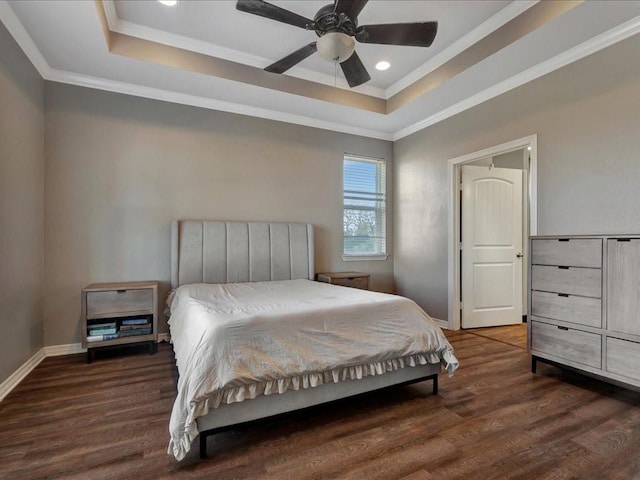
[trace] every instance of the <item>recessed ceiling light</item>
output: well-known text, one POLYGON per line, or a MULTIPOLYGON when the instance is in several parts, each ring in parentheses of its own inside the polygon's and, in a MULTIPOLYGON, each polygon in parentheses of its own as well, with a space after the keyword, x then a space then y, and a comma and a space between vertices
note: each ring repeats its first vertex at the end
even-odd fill
POLYGON ((177 0, 158 0, 162 5, 169 6, 171 7, 176 5, 177 4, 177 0))
POLYGON ((379 61, 375 66, 376 69, 382 71, 386 70, 390 67, 390 63, 386 61, 379 61))

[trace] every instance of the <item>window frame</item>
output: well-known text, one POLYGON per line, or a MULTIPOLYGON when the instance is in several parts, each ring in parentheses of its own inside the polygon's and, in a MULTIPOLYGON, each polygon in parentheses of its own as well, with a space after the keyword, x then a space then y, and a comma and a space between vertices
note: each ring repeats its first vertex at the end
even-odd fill
POLYGON ((387 179, 387 161, 383 158, 371 157, 357 154, 345 153, 343 157, 342 166, 342 211, 343 215, 342 230, 342 257, 343 261, 367 261, 386 260, 389 256, 387 252, 388 237, 387 220, 387 179), (345 161, 352 161, 375 164, 379 167, 382 167, 382 180, 376 168, 376 181, 377 187, 373 198, 382 196, 382 207, 367 208, 376 212, 376 229, 381 228, 383 231, 378 230, 376 236, 371 238, 381 238, 383 247, 382 251, 371 253, 346 253, 345 249, 346 243, 345 226, 344 215, 347 198, 347 191, 345 191, 345 161))

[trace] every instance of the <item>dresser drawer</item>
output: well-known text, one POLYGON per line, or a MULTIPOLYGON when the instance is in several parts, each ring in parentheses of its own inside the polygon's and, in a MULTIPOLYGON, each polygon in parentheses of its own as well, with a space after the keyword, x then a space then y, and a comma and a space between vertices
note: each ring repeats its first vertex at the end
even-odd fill
POLYGON ((98 291, 87 292, 86 303, 87 315, 91 316, 95 315, 114 314, 143 311, 153 311, 153 289, 148 289, 138 289, 98 291))
POLYGON ((535 290, 592 297, 601 298, 601 294, 602 270, 593 268, 564 267, 533 265, 531 275, 532 283, 531 288, 535 290))
POLYGON ((564 294, 553 293, 541 291, 531 291, 531 311, 532 315, 565 321, 569 322, 598 328, 602 328, 602 318, 601 299, 564 294))
POLYGON ((606 341, 607 348, 606 353, 606 370, 613 373, 640 380, 640 343, 608 337, 606 341))
POLYGON ((536 351, 547 354, 581 364, 597 368, 601 368, 601 336, 597 334, 586 332, 576 329, 567 328, 532 320, 531 331, 531 348, 536 351))
POLYGON ((535 239, 532 240, 531 249, 532 263, 540 265, 554 265, 584 267, 601 268, 602 264, 602 239, 535 239))

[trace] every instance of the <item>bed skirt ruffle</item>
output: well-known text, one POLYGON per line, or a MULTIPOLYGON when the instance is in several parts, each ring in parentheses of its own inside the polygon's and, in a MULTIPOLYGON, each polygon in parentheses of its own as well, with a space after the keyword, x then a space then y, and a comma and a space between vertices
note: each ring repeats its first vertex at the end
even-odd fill
POLYGON ((196 419, 208 414, 211 409, 215 409, 225 404, 231 404, 256 398, 261 395, 281 394, 291 390, 297 390, 311 388, 326 384, 337 383, 350 380, 358 380, 364 377, 378 375, 408 367, 431 364, 443 364, 450 377, 458 367, 458 361, 452 352, 446 350, 441 353, 442 359, 438 353, 430 353, 414 354, 399 358, 373 362, 359 365, 336 368, 328 371, 307 374, 275 380, 245 384, 213 392, 201 399, 192 400, 189 404, 190 410, 184 425, 183 435, 178 439, 171 438, 167 453, 174 455, 177 460, 182 460, 191 447, 191 443, 199 434, 197 427, 196 419))

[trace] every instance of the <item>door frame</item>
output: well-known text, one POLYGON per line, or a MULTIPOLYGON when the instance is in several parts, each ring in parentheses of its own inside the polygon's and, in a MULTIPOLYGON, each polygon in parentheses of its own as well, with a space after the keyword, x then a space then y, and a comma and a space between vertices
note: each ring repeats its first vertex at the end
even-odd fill
MULTIPOLYGON (((457 330, 461 329, 460 302, 460 244, 458 240, 460 236, 460 191, 461 171, 459 167, 486 158, 525 148, 530 148, 530 161, 526 185, 526 189, 523 193, 523 198, 527 204, 527 217, 529 221, 529 236, 537 235, 537 134, 528 136, 448 160, 448 176, 450 196, 448 222, 448 330, 457 330)), ((525 253, 524 262, 528 257, 527 238, 523 236, 523 246, 525 253)))

